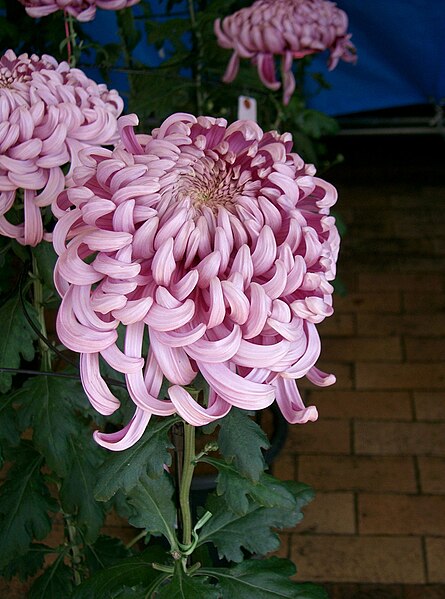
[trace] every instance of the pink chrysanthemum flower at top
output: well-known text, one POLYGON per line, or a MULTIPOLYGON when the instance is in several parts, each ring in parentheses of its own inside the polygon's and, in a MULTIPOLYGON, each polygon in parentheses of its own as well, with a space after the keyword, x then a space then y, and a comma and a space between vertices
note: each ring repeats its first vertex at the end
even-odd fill
POLYGON ((128 392, 137 409, 126 428, 114 434, 94 433, 99 444, 114 450, 126 449, 141 437, 151 415, 179 414, 192 425, 202 425, 226 415, 232 406, 257 411, 276 401, 288 422, 301 423, 318 418, 315 406, 305 408, 294 380, 305 375, 318 386, 334 383, 335 379, 314 367, 321 350, 316 324, 332 313, 331 294, 339 243, 335 221, 328 211, 336 200, 336 190, 328 183, 314 176, 316 170, 293 152, 291 134, 265 133, 252 121, 239 121, 227 126, 226 120, 175 113, 150 135, 135 135, 132 126, 138 122, 134 114, 119 119, 123 144, 113 151, 92 148, 83 152, 83 166, 75 170, 77 185, 62 192, 57 203, 61 215, 54 232, 54 246, 59 256, 55 272, 55 284, 63 298, 56 323, 60 340, 70 349, 80 353, 82 384, 93 406, 102 414, 112 414, 119 405, 100 374, 100 356, 113 368, 125 375, 128 392), (208 405, 200 405, 188 390, 199 371, 210 386, 208 405), (158 398, 164 376, 169 381, 168 399, 158 398), (117 346, 119 324, 126 330, 123 350, 117 346))
POLYGON ((92 21, 95 17, 97 7, 106 10, 120 10, 138 3, 141 0, 19 0, 25 7, 27 14, 34 18, 38 18, 46 16, 59 10, 64 11, 75 18, 79 21, 83 22, 92 21))
POLYGON ((328 64, 330 70, 334 69, 340 59, 354 63, 356 59, 355 47, 350 40, 351 36, 347 34, 348 20, 346 13, 329 0, 258 0, 249 7, 244 8, 229 16, 215 21, 214 28, 219 45, 234 50, 223 79, 227 83, 234 80, 238 72, 240 58, 249 58, 257 65, 259 77, 266 87, 273 90, 279 89, 281 84, 276 78, 274 55, 282 56, 281 64, 284 90, 283 103, 287 105, 295 89, 295 80, 292 70, 293 59, 320 52, 329 49, 331 54, 328 64))
POLYGON ((73 168, 78 164, 78 152, 88 145, 112 144, 117 138, 117 119, 123 109, 123 101, 115 90, 109 91, 105 85, 99 85, 87 77, 81 70, 72 68, 65 62, 59 64, 50 56, 21 55, 17 57, 11 49, 0 58, 0 234, 17 239, 21 244, 36 246, 45 236, 42 220, 41 209, 52 204, 65 185, 66 179, 61 167, 69 163, 71 167, 66 177, 69 184, 73 168), (6 216, 16 201, 18 190, 23 190, 24 222, 18 225, 10 223, 6 216))

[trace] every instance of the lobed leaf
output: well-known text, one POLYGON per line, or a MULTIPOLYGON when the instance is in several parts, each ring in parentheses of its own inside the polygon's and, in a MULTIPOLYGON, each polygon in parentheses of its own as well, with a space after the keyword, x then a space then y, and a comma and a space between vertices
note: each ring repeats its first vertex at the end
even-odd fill
POLYGON ((96 501, 94 497, 94 489, 97 478, 97 473, 101 466, 102 460, 102 450, 90 439, 74 438, 70 437, 68 441, 71 460, 70 467, 61 485, 60 496, 62 507, 66 513, 75 515, 76 523, 82 530, 85 541, 90 543, 95 541, 103 524, 105 514, 104 505, 96 501))
POLYGON ((133 513, 129 519, 129 523, 135 527, 145 529, 152 534, 162 534, 169 540, 171 545, 175 545, 176 507, 172 499, 174 488, 169 476, 165 473, 157 479, 152 479, 145 475, 141 478, 138 485, 133 488, 128 497, 127 501, 133 509, 133 513))
POLYGON ((314 495, 307 485, 286 482, 281 484, 294 496, 294 500, 292 510, 284 503, 269 507, 265 507, 250 500, 247 512, 241 515, 230 511, 223 497, 215 496, 210 496, 205 508, 213 515, 200 531, 199 538, 199 545, 209 542, 216 546, 220 558, 225 558, 230 561, 241 562, 244 558, 243 549, 253 554, 264 555, 277 549, 281 543, 275 530, 293 526, 303 518, 301 507, 307 503, 314 495))
MULTIPOLYGON (((35 351, 33 342, 37 338, 36 334, 30 326, 22 310, 20 299, 18 295, 5 302, 0 308, 0 321, 3 325, 0 340, 0 366, 8 368, 20 368, 21 357, 30 362, 34 357, 35 351)), ((0 372, 0 392, 5 393, 9 390, 12 384, 12 374, 8 372, 0 372)), ((25 300, 25 304, 28 314, 37 322, 37 314, 33 306, 25 300)))
POLYGON ((72 573, 71 569, 63 562, 63 556, 60 556, 53 564, 46 569, 44 573, 35 580, 29 592, 28 599, 60 599, 64 597, 69 597, 73 588, 72 573))
POLYGON ((219 421, 220 427, 218 442, 219 449, 228 463, 233 462, 237 470, 244 476, 254 481, 258 481, 266 466, 264 458, 261 450, 269 448, 269 442, 265 433, 258 424, 251 419, 246 411, 236 408, 232 408, 226 416, 219 421))
POLYGON ((13 559, 27 552, 33 539, 41 540, 47 536, 51 529, 51 521, 47 512, 57 511, 58 507, 50 496, 40 470, 43 464, 43 457, 28 443, 23 442, 21 446, 15 450, 16 461, 8 473, 7 479, 0 489, 0 566, 4 566, 13 559))
POLYGON ((147 549, 139 555, 131 558, 120 560, 115 564, 97 572, 87 580, 77 587, 76 587, 70 599, 92 599, 122 597, 128 588, 141 586, 143 589, 147 589, 161 581, 166 577, 165 573, 159 572, 152 567, 153 562, 164 563, 166 558, 166 554, 165 550, 158 546, 154 546, 147 549))
POLYGON ((156 478, 160 477, 164 471, 164 465, 171 466, 171 455, 169 450, 173 447, 167 435, 171 427, 179 418, 164 418, 157 421, 151 421, 141 439, 129 449, 119 452, 113 452, 107 457, 101 468, 95 490, 96 498, 103 501, 110 499, 120 488, 125 492, 131 491, 137 484, 140 478, 146 474, 156 478))
POLYGON ((219 589, 214 584, 210 584, 207 577, 197 576, 192 576, 185 574, 181 568, 176 568, 174 575, 170 580, 168 584, 161 587, 158 594, 159 599, 220 599, 221 595, 219 589))
POLYGON ((65 477, 72 467, 72 463, 76 456, 77 448, 73 448, 72 439, 76 439, 85 432, 85 424, 76 414, 73 408, 76 404, 76 396, 84 395, 80 383, 75 380, 53 376, 47 376, 41 375, 28 379, 20 390, 13 395, 13 400, 21 403, 20 417, 22 428, 33 427, 33 444, 45 457, 48 466, 60 476, 65 477))
POLYGON ((249 559, 231 568, 207 568, 200 571, 213 576, 217 579, 222 592, 220 599, 260 599, 329 599, 326 591, 320 586, 292 581, 289 577, 295 574, 295 568, 291 561, 275 557, 264 560, 249 559))

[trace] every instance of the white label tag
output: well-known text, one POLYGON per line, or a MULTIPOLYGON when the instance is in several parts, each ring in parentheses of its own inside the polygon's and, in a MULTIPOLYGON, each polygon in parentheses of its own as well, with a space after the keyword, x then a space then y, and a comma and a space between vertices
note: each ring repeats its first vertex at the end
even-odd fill
POLYGON ((245 96, 239 96, 238 101, 238 120, 248 120, 257 121, 257 103, 256 99, 251 97, 245 96))

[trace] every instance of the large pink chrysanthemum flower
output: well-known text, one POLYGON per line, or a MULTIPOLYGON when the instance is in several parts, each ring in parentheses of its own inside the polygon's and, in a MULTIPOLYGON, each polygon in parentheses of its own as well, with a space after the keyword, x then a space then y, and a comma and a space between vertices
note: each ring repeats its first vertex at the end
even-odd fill
POLYGON ((83 22, 92 21, 95 17, 97 7, 107 10, 120 10, 138 3, 141 0, 19 0, 25 7, 27 14, 34 18, 38 18, 46 16, 59 10, 64 11, 75 18, 79 21, 83 22))
POLYGON ((66 177, 69 183, 73 169, 78 163, 78 152, 88 145, 110 144, 117 139, 117 119, 123 109, 123 101, 115 90, 109 91, 105 85, 98 85, 86 76, 81 70, 72 68, 65 62, 59 64, 50 56, 21 55, 17 57, 11 49, 0 58, 0 234, 17 239, 21 244, 36 246, 44 236, 41 209, 52 204, 65 185, 65 176, 61 167, 69 163, 71 167, 66 177), (24 224, 12 224, 5 216, 16 202, 18 190, 23 190, 24 224))
POLYGON ((83 152, 84 166, 76 169, 75 178, 79 185, 62 192, 57 204, 61 215, 54 232, 54 246, 59 256, 55 272, 55 284, 63 298, 56 323, 60 340, 70 349, 80 353, 82 384, 93 406, 102 414, 112 414, 119 405, 100 374, 100 356, 113 368, 125 374, 128 391, 137 408, 133 419, 122 431, 109 435, 98 432, 94 436, 101 445, 118 451, 132 445, 141 436, 152 414, 169 415, 176 412, 192 425, 201 425, 225 416, 232 406, 257 411, 277 401, 287 421, 300 424, 317 418, 316 407, 304 407, 294 379, 306 376, 317 385, 331 384, 336 379, 314 367, 321 350, 316 324, 332 313, 331 296, 339 239, 334 219, 328 212, 336 200, 336 189, 314 175, 315 169, 293 152, 291 134, 265 133, 252 121, 239 121, 227 126, 226 120, 175 113, 150 135, 135 135, 132 126, 138 122, 134 114, 119 119, 123 144, 113 151, 92 148, 83 152), (208 405, 200 405, 188 390, 199 370, 210 387, 208 405), (169 381, 168 399, 158 398, 164 376, 169 381), (119 324, 126 330, 123 351, 117 345, 119 324))
POLYGON ((356 61, 355 48, 347 34, 348 20, 346 13, 329 0, 258 0, 249 7, 244 8, 229 16, 215 21, 214 28, 220 47, 233 49, 233 53, 223 79, 227 83, 234 80, 238 72, 240 58, 249 58, 257 65, 259 77, 266 87, 273 90, 278 90, 281 84, 276 78, 274 55, 282 56, 281 64, 284 88, 283 103, 288 103, 295 89, 295 80, 292 70, 293 59, 320 52, 329 49, 331 54, 328 64, 330 70, 334 69, 340 59, 350 62, 356 61))

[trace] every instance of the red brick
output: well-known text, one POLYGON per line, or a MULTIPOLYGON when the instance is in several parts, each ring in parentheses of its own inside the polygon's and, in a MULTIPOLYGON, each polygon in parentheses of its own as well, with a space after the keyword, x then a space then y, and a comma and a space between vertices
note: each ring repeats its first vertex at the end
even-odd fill
POLYGON ((411 313, 403 315, 385 314, 357 314, 357 320, 358 334, 366 336, 393 336, 404 335, 422 337, 435 337, 445 335, 445 314, 440 313, 422 314, 411 313))
POLYGON ((374 292, 378 291, 407 290, 411 290, 415 292, 419 289, 439 292, 443 292, 443 278, 441 275, 428 273, 423 274, 417 273, 413 274, 397 273, 373 273, 363 272, 359 277, 359 291, 369 291, 374 292))
POLYGON ((427 391, 423 392, 415 392, 414 396, 416 415, 417 419, 422 420, 430 420, 434 421, 441 420, 445 420, 445 392, 432 392, 427 391))
POLYGON ((426 496, 404 495, 374 494, 361 494, 359 498, 359 528, 360 534, 387 534, 398 535, 411 534, 426 535, 430 534, 445 535, 445 496, 426 496))
POLYGON ((441 293, 428 293, 406 292, 403 295, 403 305, 406 311, 407 312, 430 313, 445 310, 445 294, 441 293))
POLYGON ((369 312, 374 313, 396 313, 400 312, 401 306, 401 294, 397 291, 373 293, 368 292, 364 293, 348 293, 344 296, 334 295, 334 307, 335 313, 356 312, 365 313, 369 312))
POLYGON ((291 546, 291 558, 297 566, 298 572, 298 580, 337 582, 407 583, 425 583, 424 577, 421 542, 419 538, 409 537, 390 537, 380 536, 374 537, 334 536, 320 535, 316 536, 300 535, 292 535, 291 546))
POLYGON ((423 493, 432 493, 445 494, 445 458, 433 457, 419 457, 418 460, 419 471, 420 475, 421 489, 423 493))
POLYGON ((435 361, 440 360, 442 356, 445 356, 445 338, 411 338, 407 337, 405 340, 406 356, 407 362, 424 361, 428 360, 435 361))
POLYGON ((445 585, 408 585, 404 587, 404 592, 403 599, 445 599, 445 585))
POLYGON ((390 491, 400 493, 415 493, 417 490, 414 463, 412 458, 398 457, 338 456, 299 456, 298 461, 298 478, 318 490, 327 491, 390 491))
POLYGON ((312 390, 306 394, 306 404, 316 404, 320 417, 338 417, 360 419, 372 419, 393 420, 396 413, 399 420, 412 420, 412 412, 410 394, 406 391, 351 391, 347 390, 337 391, 335 387, 317 391, 312 390))
POLYGON ((350 454, 351 442, 350 423, 345 420, 333 420, 319 420, 317 422, 291 426, 288 433, 290 443, 294 452, 298 454, 309 454, 313 453, 326 454, 350 454))
POLYGON ((418 423, 396 422, 356 421, 355 426, 355 450, 357 454, 380 455, 422 455, 445 456, 445 423, 418 423))
POLYGON ((430 583, 445 583, 445 538, 426 538, 426 545, 427 561, 428 579, 430 583))
POLYGON ((403 363, 404 364, 369 363, 359 362, 356 366, 356 384, 358 389, 434 389, 443 388, 445 391, 445 369, 443 363, 417 363, 413 364, 403 363))
POLYGON ((272 464, 271 468, 273 475, 281 480, 295 480, 295 457, 288 452, 289 443, 287 442, 285 446, 279 454, 274 460, 272 464))
MULTIPOLYGON (((352 367, 351 365, 338 362, 328 362, 323 359, 317 363, 317 367, 326 372, 335 374, 336 378, 335 389, 353 389, 353 378, 352 367)), ((307 379, 305 378, 298 380, 298 388, 307 390, 316 388, 319 389, 319 387, 314 385, 307 379)))
POLYGON ((342 362, 367 361, 397 361, 402 359, 401 344, 399 339, 395 337, 348 337, 328 338, 324 337, 322 345, 322 354, 323 360, 328 360, 342 362))
POLYGON ((346 313, 334 313, 333 316, 325 319, 318 327, 321 337, 325 336, 351 336, 355 334, 356 330, 356 324, 355 315, 346 313))
MULTIPOLYGON (((352 493, 321 493, 317 492, 313 501, 304 508, 304 517, 302 521, 296 525, 295 530, 300 533, 321 534, 353 534, 356 532, 355 527, 355 518, 354 497, 352 493)), ((304 476, 301 480, 305 482, 304 476)))

